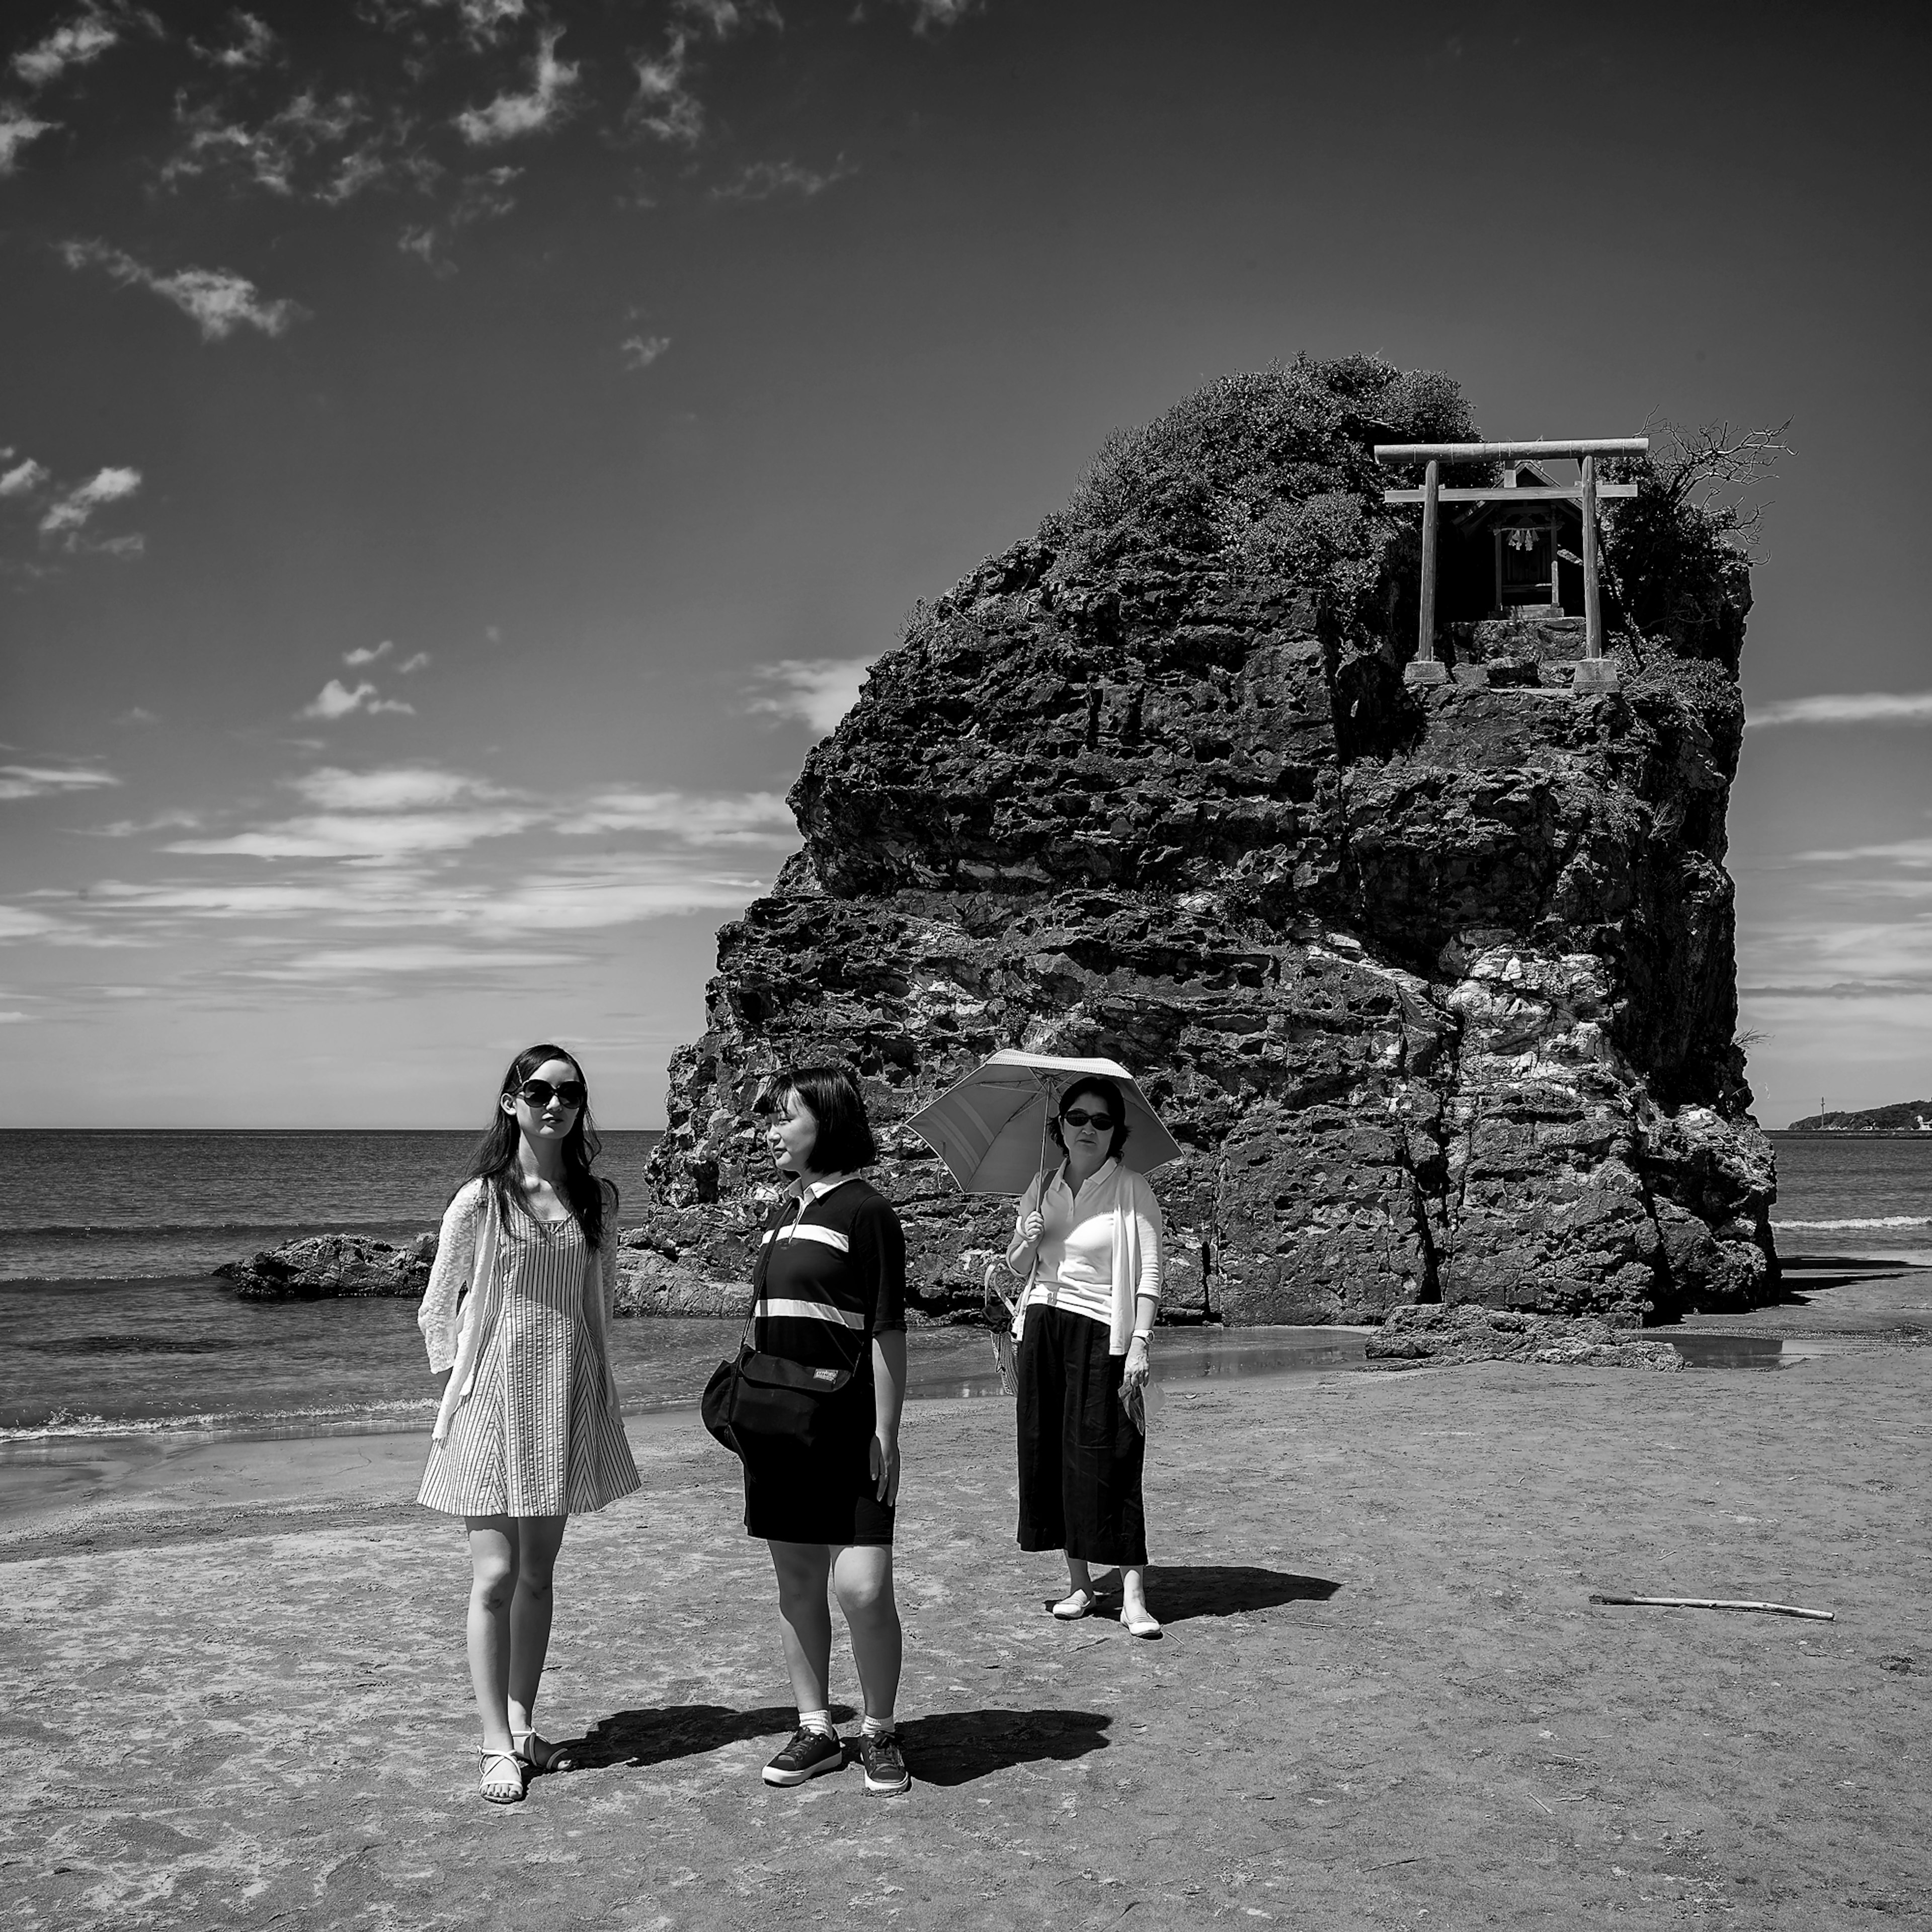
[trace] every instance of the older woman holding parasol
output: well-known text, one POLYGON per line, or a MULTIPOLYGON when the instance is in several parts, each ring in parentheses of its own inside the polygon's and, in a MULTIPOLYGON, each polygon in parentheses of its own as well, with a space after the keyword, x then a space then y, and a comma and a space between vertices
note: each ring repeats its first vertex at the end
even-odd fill
POLYGON ((968 1191, 1020 1195, 1006 1267, 1027 1284, 1016 1314, 1020 1546, 1030 1550, 1064 1550, 1070 1588, 1052 1612, 1064 1620, 1086 1616, 1099 1603, 1091 1564, 1120 1570, 1123 1625, 1137 1636, 1158 1637, 1161 1626, 1147 1610, 1142 1473, 1148 1337, 1159 1307, 1164 1232, 1161 1214, 1143 1172, 1180 1154, 1126 1069, 1110 1060, 1069 1059, 1008 1052, 998 1054, 910 1120, 968 1191), (1122 1159, 1131 1142, 1135 1167, 1122 1159))

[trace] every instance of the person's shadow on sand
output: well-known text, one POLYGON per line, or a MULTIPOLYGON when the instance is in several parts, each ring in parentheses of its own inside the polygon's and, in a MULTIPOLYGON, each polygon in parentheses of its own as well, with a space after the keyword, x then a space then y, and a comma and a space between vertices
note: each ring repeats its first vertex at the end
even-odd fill
POLYGON ((1145 1580, 1149 1610, 1165 1624, 1201 1618, 1238 1615, 1275 1607, 1297 1600, 1328 1601, 1341 1588, 1337 1581, 1240 1565, 1150 1565, 1145 1580))
MULTIPOLYGON (((1018 1764, 1047 1760, 1068 1761, 1107 1747, 1111 1718, 1100 1713, 1058 1709, 948 1712, 905 1721, 898 1733, 916 1778, 937 1786, 956 1786, 1018 1764)), ((722 1706, 704 1704, 620 1711, 604 1719, 565 1750, 570 1770, 654 1766, 677 1758, 700 1755, 737 1742, 788 1736, 796 1720, 790 1706, 736 1711, 722 1706)), ((845 1720, 856 1714, 846 1707, 834 1706, 834 1720, 845 1720)))

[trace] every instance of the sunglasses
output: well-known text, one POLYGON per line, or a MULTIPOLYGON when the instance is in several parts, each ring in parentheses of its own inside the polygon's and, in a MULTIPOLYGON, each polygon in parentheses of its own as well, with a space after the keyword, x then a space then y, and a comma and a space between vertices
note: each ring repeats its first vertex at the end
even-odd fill
POLYGON ((1089 1126, 1101 1131, 1111 1130, 1114 1124, 1112 1117, 1105 1113, 1096 1114, 1076 1109, 1064 1112, 1060 1118, 1063 1125, 1075 1127, 1089 1126))
POLYGON ((541 1107, 548 1104, 554 1097, 568 1108, 582 1109, 588 1096, 585 1083, 578 1080, 568 1080, 554 1084, 533 1077, 524 1082, 516 1090, 518 1098, 533 1106, 541 1107))

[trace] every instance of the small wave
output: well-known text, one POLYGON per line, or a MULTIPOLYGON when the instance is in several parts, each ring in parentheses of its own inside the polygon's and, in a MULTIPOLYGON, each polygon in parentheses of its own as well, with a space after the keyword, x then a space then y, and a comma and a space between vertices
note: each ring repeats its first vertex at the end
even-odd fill
POLYGON ((1932 1227, 1932 1217, 1903 1216, 1887 1216, 1877 1217, 1802 1220, 1774 1219, 1774 1228, 1834 1231, 1932 1227))
POLYGON ((328 1406, 267 1412, 208 1412, 147 1418, 111 1418, 67 1409, 58 1410, 40 1424, 0 1429, 0 1444, 124 1436, 150 1436, 173 1433, 282 1432, 332 1422, 358 1422, 432 1412, 437 1406, 434 1398, 416 1398, 353 1405, 328 1406))

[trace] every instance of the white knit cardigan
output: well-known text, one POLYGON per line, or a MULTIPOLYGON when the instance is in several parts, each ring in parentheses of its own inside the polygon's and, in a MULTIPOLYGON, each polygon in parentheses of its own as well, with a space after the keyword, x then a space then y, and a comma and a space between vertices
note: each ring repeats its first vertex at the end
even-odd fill
MULTIPOLYGON (((1102 1198, 1094 1203, 1094 1211, 1112 1214, 1112 1304, 1108 1348, 1112 1355, 1124 1355, 1132 1337, 1138 1298, 1148 1295, 1158 1302, 1162 1288, 1163 1223, 1159 1204, 1145 1177, 1112 1160, 1090 1177, 1088 1187, 1100 1183, 1102 1198)), ((1058 1168, 1036 1175, 1018 1204, 1014 1236, 1006 1258, 1008 1270, 1022 1278, 1030 1277, 1036 1259, 1036 1245, 1024 1240, 1019 1231, 1028 1216, 1037 1210, 1043 1192, 1064 1174, 1064 1162, 1058 1168)), ((1012 1324, 1016 1342, 1023 1335, 1027 1303, 1023 1297, 1012 1324)))

